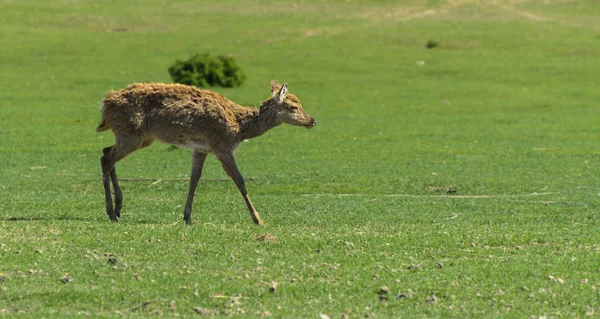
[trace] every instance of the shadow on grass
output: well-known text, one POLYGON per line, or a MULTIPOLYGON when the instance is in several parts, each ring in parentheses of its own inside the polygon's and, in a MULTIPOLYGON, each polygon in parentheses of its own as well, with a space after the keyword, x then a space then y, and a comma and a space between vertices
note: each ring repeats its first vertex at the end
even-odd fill
POLYGON ((63 216, 56 217, 54 216, 20 216, 16 217, 12 216, 14 217, 8 217, 0 219, 0 220, 7 221, 53 221, 51 220, 58 221, 63 220, 84 221, 88 221, 86 222, 94 221, 98 221, 98 219, 93 219, 81 217, 63 216))
MULTIPOLYGON (((145 219, 129 219, 125 218, 117 222, 112 222, 106 218, 72 217, 74 216, 8 216, 10 217, 0 218, 0 221, 14 222, 27 221, 68 221, 87 222, 96 224, 101 225, 107 224, 122 225, 162 225, 173 224, 174 220, 166 220, 162 221, 145 219)), ((185 227, 185 222, 181 219, 181 225, 185 227)))

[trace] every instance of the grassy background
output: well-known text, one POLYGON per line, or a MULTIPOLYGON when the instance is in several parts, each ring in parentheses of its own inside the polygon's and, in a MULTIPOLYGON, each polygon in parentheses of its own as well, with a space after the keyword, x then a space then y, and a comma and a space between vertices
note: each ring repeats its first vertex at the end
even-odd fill
POLYGON ((328 317, 586 317, 600 314, 600 249, 598 120, 600 115, 597 71, 600 67, 600 10, 595 1, 402 1, 298 1, 294 2, 190 1, 18 1, 0 0, 0 160, 0 314, 42 317, 89 315, 96 316, 191 316, 199 306, 205 313, 227 316, 328 317), (240 104, 254 105, 269 95, 269 80, 287 81, 319 126, 312 130, 283 126, 241 146, 236 158, 266 227, 254 227, 237 190, 211 156, 207 162, 195 201, 194 226, 186 227, 181 219, 190 167, 190 152, 158 144, 133 154, 118 164, 125 199, 122 222, 112 224, 105 215, 99 163, 102 148, 113 144, 112 133, 94 133, 99 117, 98 106, 106 91, 143 81, 169 82, 167 66, 196 52, 233 55, 249 76, 247 83, 238 89, 216 89, 240 104), (428 40, 438 42, 438 48, 425 49, 428 40), (389 288, 388 295, 377 293, 383 285, 389 288))

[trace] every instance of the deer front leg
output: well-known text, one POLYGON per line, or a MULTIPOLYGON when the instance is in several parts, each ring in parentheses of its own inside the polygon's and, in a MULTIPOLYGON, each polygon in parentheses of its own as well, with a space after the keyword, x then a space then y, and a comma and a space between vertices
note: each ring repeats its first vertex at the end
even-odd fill
POLYGON ((217 157, 220 161, 225 171, 233 180, 238 188, 244 199, 248 208, 252 218, 255 224, 259 225, 263 225, 263 222, 260 217, 258 213, 252 203, 248 195, 247 191, 243 177, 239 171, 234 158, 233 153, 226 153, 224 154, 218 154, 217 157))
POLYGON ((199 151, 194 150, 192 156, 192 170, 191 175, 188 195, 186 203, 184 210, 184 219, 187 225, 191 225, 191 216, 193 200, 195 195, 195 191, 202 172, 203 167, 207 154, 198 152, 199 151))

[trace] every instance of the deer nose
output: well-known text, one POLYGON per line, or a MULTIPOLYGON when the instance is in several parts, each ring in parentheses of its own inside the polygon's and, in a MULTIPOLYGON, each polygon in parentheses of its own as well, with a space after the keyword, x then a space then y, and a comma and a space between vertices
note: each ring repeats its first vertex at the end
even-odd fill
POLYGON ((311 122, 312 127, 316 126, 317 123, 315 119, 313 118, 312 117, 311 122))

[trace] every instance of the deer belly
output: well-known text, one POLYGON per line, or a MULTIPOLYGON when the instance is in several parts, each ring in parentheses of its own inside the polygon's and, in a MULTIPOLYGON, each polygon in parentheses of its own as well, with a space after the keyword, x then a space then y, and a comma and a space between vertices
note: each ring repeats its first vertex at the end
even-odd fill
POLYGON ((190 141, 185 144, 181 145, 177 145, 179 146, 196 150, 203 153, 212 153, 212 149, 210 148, 208 144, 203 141, 190 141))
POLYGON ((213 151, 205 139, 197 138, 192 139, 186 138, 166 138, 162 137, 164 138, 159 138, 159 140, 178 147, 185 148, 193 149, 203 153, 212 153, 213 151))

